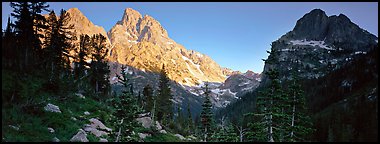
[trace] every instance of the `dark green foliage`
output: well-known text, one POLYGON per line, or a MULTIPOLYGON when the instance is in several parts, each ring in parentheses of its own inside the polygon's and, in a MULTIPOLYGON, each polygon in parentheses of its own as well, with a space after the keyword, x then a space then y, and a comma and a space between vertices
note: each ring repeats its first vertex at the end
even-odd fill
POLYGON ((292 79, 288 88, 287 92, 289 97, 290 107, 287 111, 287 112, 290 117, 290 119, 285 119, 286 124, 287 124, 291 124, 289 128, 288 125, 286 125, 285 130, 286 128, 287 133, 291 133, 285 137, 285 141, 305 141, 310 140, 313 129, 312 130, 313 124, 311 119, 311 115, 309 112, 306 104, 306 100, 304 92, 299 82, 299 77, 293 71, 292 75, 292 79))
POLYGON ((151 112, 152 114, 153 104, 153 92, 152 87, 148 84, 144 87, 143 92, 143 94, 145 99, 145 103, 146 102, 144 107, 146 111, 151 112))
POLYGON ((67 80, 68 77, 71 77, 71 70, 69 58, 70 57, 69 53, 73 47, 71 43, 73 38, 68 36, 73 34, 69 31, 73 26, 67 24, 68 18, 67 11, 61 10, 59 19, 52 10, 50 14, 47 21, 47 27, 45 30, 45 34, 44 49, 40 52, 45 56, 43 59, 44 70, 48 73, 48 80, 47 89, 57 92, 58 91, 64 91, 64 88, 62 88, 62 84, 69 84, 68 87, 72 87, 74 84, 66 83, 61 83, 62 81, 67 80))
POLYGON ((91 37, 91 60, 89 72, 90 72, 90 79, 91 85, 95 93, 100 93, 104 95, 105 95, 109 94, 110 90, 109 75, 110 72, 108 64, 105 60, 105 58, 108 52, 108 50, 106 47, 106 39, 102 34, 97 34, 91 37))
POLYGON ((187 107, 187 115, 188 117, 185 124, 185 130, 184 130, 186 135, 189 135, 194 133, 196 131, 194 130, 195 128, 193 120, 190 109, 190 105, 188 102, 187 107))
POLYGON ((200 116, 201 118, 201 129, 203 138, 201 138, 205 141, 209 141, 211 140, 211 136, 213 133, 213 126, 214 122, 213 121, 212 104, 210 100, 210 91, 208 87, 208 83, 206 83, 204 88, 204 92, 205 100, 203 104, 202 105, 203 108, 200 116))
POLYGON ((109 120, 109 123, 111 123, 113 127, 117 128, 111 133, 111 137, 114 141, 118 142, 122 142, 137 141, 138 139, 137 132, 136 134, 136 129, 141 126, 137 123, 136 119, 141 111, 141 110, 138 105, 136 97, 131 94, 127 88, 131 85, 127 83, 129 79, 127 75, 124 70, 124 67, 122 67, 121 76, 118 76, 119 82, 123 85, 125 89, 121 95, 116 97, 111 100, 112 106, 113 106, 115 110, 111 116, 109 120), (135 134, 132 134, 133 131, 135 131, 135 134))
POLYGON ((371 141, 373 142, 378 141, 378 117, 377 110, 378 100, 374 96, 378 96, 378 47, 374 46, 366 55, 361 55, 344 65, 340 68, 328 74, 321 78, 303 82, 303 85, 306 85, 307 96, 309 99, 309 107, 312 111, 314 115, 313 117, 315 124, 316 131, 313 138, 317 141, 328 141, 329 139, 335 141, 351 141, 356 142, 371 141))
POLYGON ((171 90, 169 82, 170 82, 169 78, 167 76, 164 65, 163 64, 160 74, 159 86, 157 100, 157 110, 156 112, 157 120, 161 122, 166 127, 173 118, 173 106, 172 101, 173 97, 171 93, 171 90))

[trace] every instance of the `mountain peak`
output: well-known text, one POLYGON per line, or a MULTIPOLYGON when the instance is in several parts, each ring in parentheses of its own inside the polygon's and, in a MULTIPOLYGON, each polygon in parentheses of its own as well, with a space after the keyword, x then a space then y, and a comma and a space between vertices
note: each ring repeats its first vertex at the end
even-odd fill
POLYGON ((130 22, 138 21, 142 17, 140 13, 137 11, 131 8, 126 8, 124 11, 123 18, 122 16, 122 21, 120 22, 123 22, 125 24, 130 24, 130 22))
POLYGON ((326 15, 326 14, 323 10, 319 9, 313 9, 313 10, 308 13, 308 14, 313 15, 326 15))
POLYGON ((293 31, 295 34, 295 38, 302 38, 319 40, 324 38, 325 32, 326 27, 327 29, 328 23, 328 17, 325 13, 325 12, 320 9, 315 9, 310 12, 306 14, 300 19, 297 21, 296 25, 293 30, 293 31))

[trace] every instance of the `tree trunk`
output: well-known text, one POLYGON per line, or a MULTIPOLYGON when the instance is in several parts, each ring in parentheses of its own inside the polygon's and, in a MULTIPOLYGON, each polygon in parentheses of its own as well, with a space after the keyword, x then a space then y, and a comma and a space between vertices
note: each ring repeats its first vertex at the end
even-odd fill
POLYGON ((296 111, 295 104, 295 94, 293 97, 293 103, 294 101, 293 105, 292 116, 291 127, 292 129, 290 134, 290 138, 293 138, 294 134, 294 133, 293 129, 294 131, 293 127, 294 128, 295 114, 295 109, 296 111))

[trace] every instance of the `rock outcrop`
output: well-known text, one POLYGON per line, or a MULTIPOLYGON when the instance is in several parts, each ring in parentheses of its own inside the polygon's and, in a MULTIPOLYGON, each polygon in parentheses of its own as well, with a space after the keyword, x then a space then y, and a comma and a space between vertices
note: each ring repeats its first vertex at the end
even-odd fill
POLYGON ((79 130, 76 135, 73 136, 70 140, 70 142, 89 142, 88 138, 87 140, 87 135, 85 131, 83 129, 79 129, 79 130))
POLYGON ((122 19, 116 23, 116 24, 108 33, 112 46, 109 59, 112 61, 131 66, 144 71, 152 71, 156 72, 161 69, 164 63, 169 78, 181 84, 191 86, 197 85, 203 81, 218 82, 223 82, 225 79, 222 68, 214 61, 210 57, 195 51, 185 49, 182 45, 178 44, 173 40, 169 38, 167 31, 163 28, 159 22, 152 17, 147 15, 146 14, 143 18, 140 13, 128 7, 124 12, 122 19))
MULTIPOLYGON (((290 71, 297 71, 301 77, 310 79, 313 78, 319 78, 332 71, 340 68, 344 64, 351 61, 355 57, 359 55, 365 54, 371 49, 377 45, 378 39, 376 36, 361 28, 357 25, 351 22, 349 18, 343 14, 330 16, 327 16, 324 11, 318 9, 314 9, 298 20, 293 30, 284 35, 279 39, 272 43, 272 50, 277 51, 277 65, 265 64, 263 74, 272 67, 278 68, 280 72, 280 79, 289 78, 290 74, 290 71)), ((266 77, 264 74, 263 79, 263 83, 266 83, 266 77)), ((268 58, 273 56, 269 55, 268 58)))
POLYGON ((48 103, 50 104, 47 104, 44 108, 45 111, 53 112, 58 113, 62 113, 59 108, 59 107, 55 105, 48 103))

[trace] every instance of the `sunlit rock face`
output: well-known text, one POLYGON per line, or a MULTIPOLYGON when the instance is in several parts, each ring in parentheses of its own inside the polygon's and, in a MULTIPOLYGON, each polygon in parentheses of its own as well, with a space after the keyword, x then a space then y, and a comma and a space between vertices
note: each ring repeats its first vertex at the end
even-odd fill
POLYGON ((204 81, 215 82, 223 82, 226 78, 226 74, 220 66, 208 56, 192 50, 188 50, 184 47, 173 40, 169 37, 167 31, 163 28, 159 22, 152 17, 148 15, 143 16, 138 12, 130 8, 125 9, 125 10, 121 20, 116 23, 108 33, 108 35, 112 44, 109 59, 112 61, 131 66, 144 71, 159 71, 164 63, 169 78, 182 85, 193 86, 197 85, 204 81))

